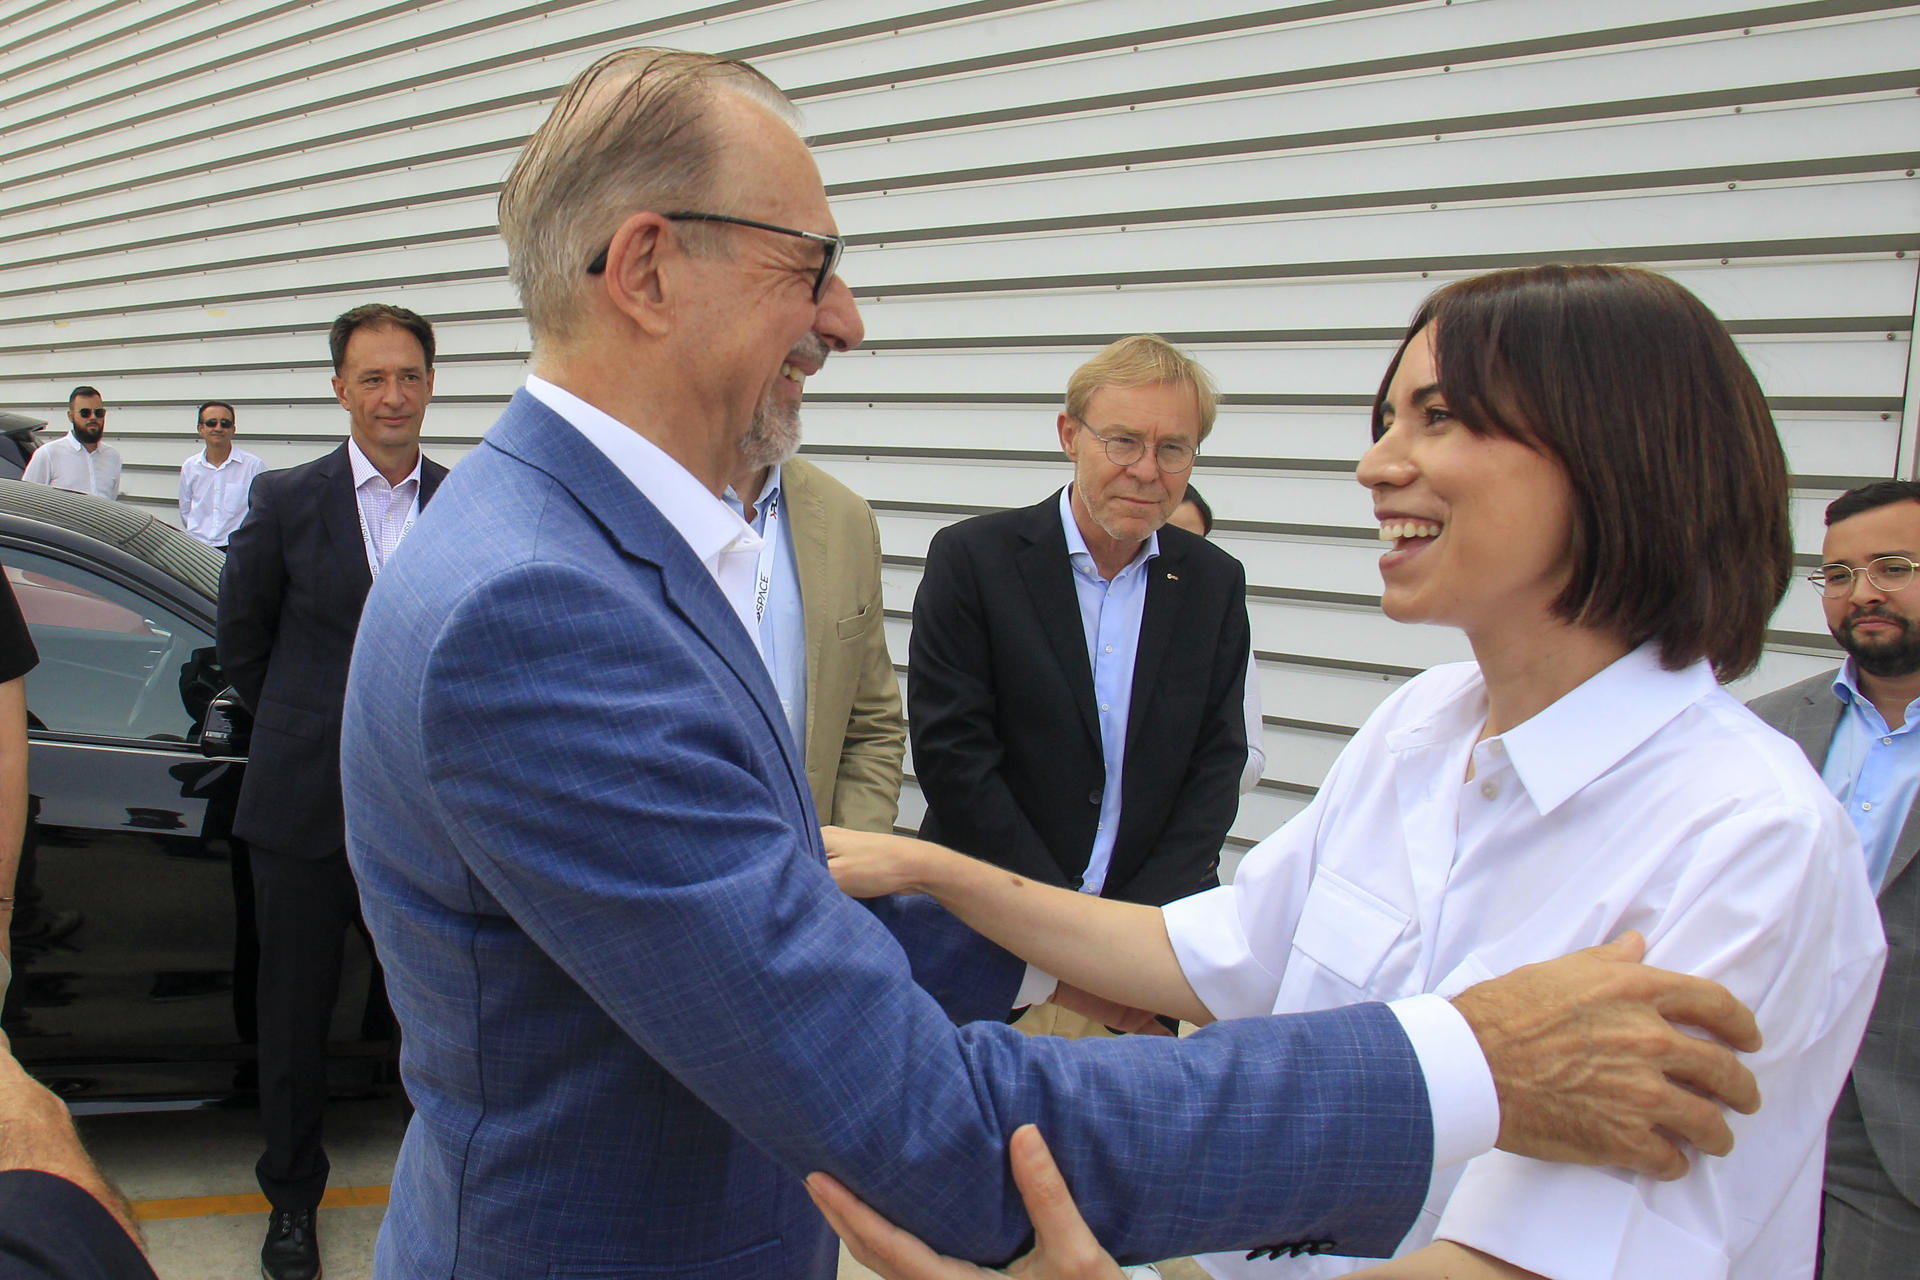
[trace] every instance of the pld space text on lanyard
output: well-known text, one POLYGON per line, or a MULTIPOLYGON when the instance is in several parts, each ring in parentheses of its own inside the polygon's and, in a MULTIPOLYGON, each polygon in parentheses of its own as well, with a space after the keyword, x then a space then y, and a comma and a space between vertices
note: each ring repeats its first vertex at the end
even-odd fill
MULTIPOLYGON (((371 576, 377 579, 381 571, 383 563, 368 524, 365 510, 360 501, 360 493, 355 491, 355 505, 371 576)), ((419 514, 419 486, 416 484, 416 492, 402 526, 387 554, 391 556, 413 527, 419 514)))
MULTIPOLYGON (((778 528, 782 491, 776 488, 764 504, 763 544, 758 555, 754 603, 756 623, 762 630, 763 646, 765 642, 764 620, 770 595, 774 563, 778 552, 779 532, 778 528)), ((765 655, 771 661, 772 653, 765 655)))

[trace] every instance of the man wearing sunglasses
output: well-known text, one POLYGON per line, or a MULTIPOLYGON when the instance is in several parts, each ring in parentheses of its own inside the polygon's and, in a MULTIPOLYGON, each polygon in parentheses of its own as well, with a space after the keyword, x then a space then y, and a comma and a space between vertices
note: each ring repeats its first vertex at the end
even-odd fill
POLYGON ((182 528, 194 538, 225 551, 229 537, 247 514, 250 486, 265 464, 256 454, 233 446, 236 418, 233 407, 222 402, 203 402, 196 412, 196 431, 203 442, 203 449, 182 462, 178 497, 182 528))
POLYGON ((1913 1105, 1920 1067, 1920 835, 1920 659, 1920 482, 1882 481, 1851 490, 1828 505, 1821 566, 1807 579, 1821 597, 1828 629, 1849 657, 1843 665, 1757 699, 1751 705, 1762 718, 1798 743, 1848 811, 1862 840, 1865 873, 1876 892, 1889 949, 1879 996, 1854 1068, 1830 1121, 1823 1216, 1822 1269, 1827 1278, 1882 1280, 1910 1276, 1920 1249, 1920 1114, 1913 1105))
POLYGON ((70 423, 70 433, 40 446, 30 458, 20 479, 113 500, 119 497, 122 468, 121 457, 113 447, 102 442, 107 412, 100 394, 93 386, 76 386, 69 394, 67 415, 70 423))

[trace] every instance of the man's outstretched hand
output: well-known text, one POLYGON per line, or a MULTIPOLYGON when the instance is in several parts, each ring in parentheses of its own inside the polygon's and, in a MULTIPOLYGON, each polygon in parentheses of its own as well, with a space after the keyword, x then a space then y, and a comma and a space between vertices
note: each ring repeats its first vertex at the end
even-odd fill
POLYGON ((1664 1180, 1678 1179, 1689 1169, 1683 1142, 1712 1155, 1726 1155, 1734 1142, 1721 1105, 1749 1115, 1760 1106, 1757 1081, 1727 1046, 1747 1053, 1759 1049, 1762 1040, 1751 1012, 1718 983, 1637 964, 1646 951, 1643 937, 1631 931, 1612 942, 1520 969, 1462 992, 1452 1001, 1474 1030, 1492 1070, 1500 1105, 1499 1148, 1548 1161, 1623 1167, 1664 1180), (1676 1024, 1697 1027, 1725 1044, 1686 1034, 1676 1024))
POLYGON ((810 1196, 857 1261, 887 1280, 967 1280, 983 1276, 1008 1275, 1030 1280, 1121 1280, 1122 1271, 1091 1234, 1035 1125, 1025 1125, 1014 1131, 1008 1148, 1012 1172, 1035 1229, 1036 1247, 1000 1273, 937 1254, 917 1238, 886 1221, 830 1176, 816 1172, 805 1180, 810 1196))

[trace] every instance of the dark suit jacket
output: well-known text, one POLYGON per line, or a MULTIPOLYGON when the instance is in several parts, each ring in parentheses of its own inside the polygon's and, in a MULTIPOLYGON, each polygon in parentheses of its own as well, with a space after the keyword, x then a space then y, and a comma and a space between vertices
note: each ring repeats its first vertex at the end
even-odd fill
MULTIPOLYGON (((257 476, 251 488, 249 514, 231 537, 220 589, 217 646, 223 672, 255 714, 252 742, 234 824, 235 835, 276 852, 315 859, 345 847, 339 771, 339 734, 348 668, 359 617, 372 580, 364 547, 347 446, 310 463, 257 476)), ((429 501, 447 469, 426 459, 421 468, 421 506, 429 501)))
MULTIPOLYGON (((1905 820, 1877 898, 1888 947, 1879 993, 1848 1086, 1856 1095, 1873 1152, 1891 1180, 1910 1201, 1920 1205, 1920 1111, 1914 1104, 1920 1084, 1920 870, 1915 856, 1920 847, 1920 805, 1905 820)), ((1835 672, 1826 672, 1755 700, 1751 708, 1765 721, 1796 741, 1817 770, 1823 766, 1843 709, 1831 690, 1835 672)), ((1833 1140, 1833 1151, 1858 1150, 1860 1145, 1833 1140)))
MULTIPOLYGON (((915 772, 928 805, 921 835, 1047 883, 1079 887, 1096 832, 1105 773, 1091 671, 1056 494, 1036 506, 969 519, 940 532, 932 541, 915 605, 909 657, 909 723, 915 772)), ((1171 526, 1160 530, 1160 556, 1151 564, 1133 681, 1124 770, 1122 817, 1102 896, 1159 905, 1214 884, 1219 851, 1237 810, 1239 777, 1246 760, 1244 689, 1250 641, 1243 568, 1236 559, 1196 536, 1171 526)))
POLYGON ((39 1170, 0 1171, 0 1280, 153 1280, 154 1272, 121 1226, 93 1196, 68 1180, 39 1170))

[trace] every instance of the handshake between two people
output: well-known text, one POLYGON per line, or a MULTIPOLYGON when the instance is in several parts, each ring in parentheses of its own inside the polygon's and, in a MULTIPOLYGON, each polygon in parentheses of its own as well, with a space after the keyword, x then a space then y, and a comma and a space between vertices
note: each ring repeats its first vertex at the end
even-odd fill
MULTIPOLYGON (((1751 1011, 1717 982, 1643 965, 1644 939, 1631 931, 1605 944, 1520 968, 1463 990, 1450 1001, 1474 1033, 1489 1066, 1499 1105, 1498 1149, 1545 1161, 1620 1168, 1666 1181, 1687 1173, 1690 1150, 1723 1157, 1734 1145, 1723 1107, 1751 1115, 1761 1105, 1756 1078, 1734 1053, 1759 1050, 1761 1036, 1751 1011)), ((902 893, 927 893, 982 935, 1061 981, 1055 1000, 1121 1030, 1160 1030, 1155 1013, 1203 1025, 1215 1019, 1183 975, 1160 910, 1050 886, 920 840, 828 827, 823 830, 830 874, 855 899, 902 893)), ((1087 1229, 1037 1130, 1025 1125, 1010 1141, 1011 1168, 1036 1228, 1036 1247, 1006 1272, 1034 1280, 1111 1280, 1123 1274, 1087 1229)), ((890 1280, 932 1280, 994 1273, 938 1255, 876 1215, 830 1176, 814 1174, 808 1190, 857 1258, 890 1280)), ((1443 1241, 1365 1273, 1383 1278, 1434 1275, 1513 1277, 1529 1274, 1483 1254, 1443 1241)))

